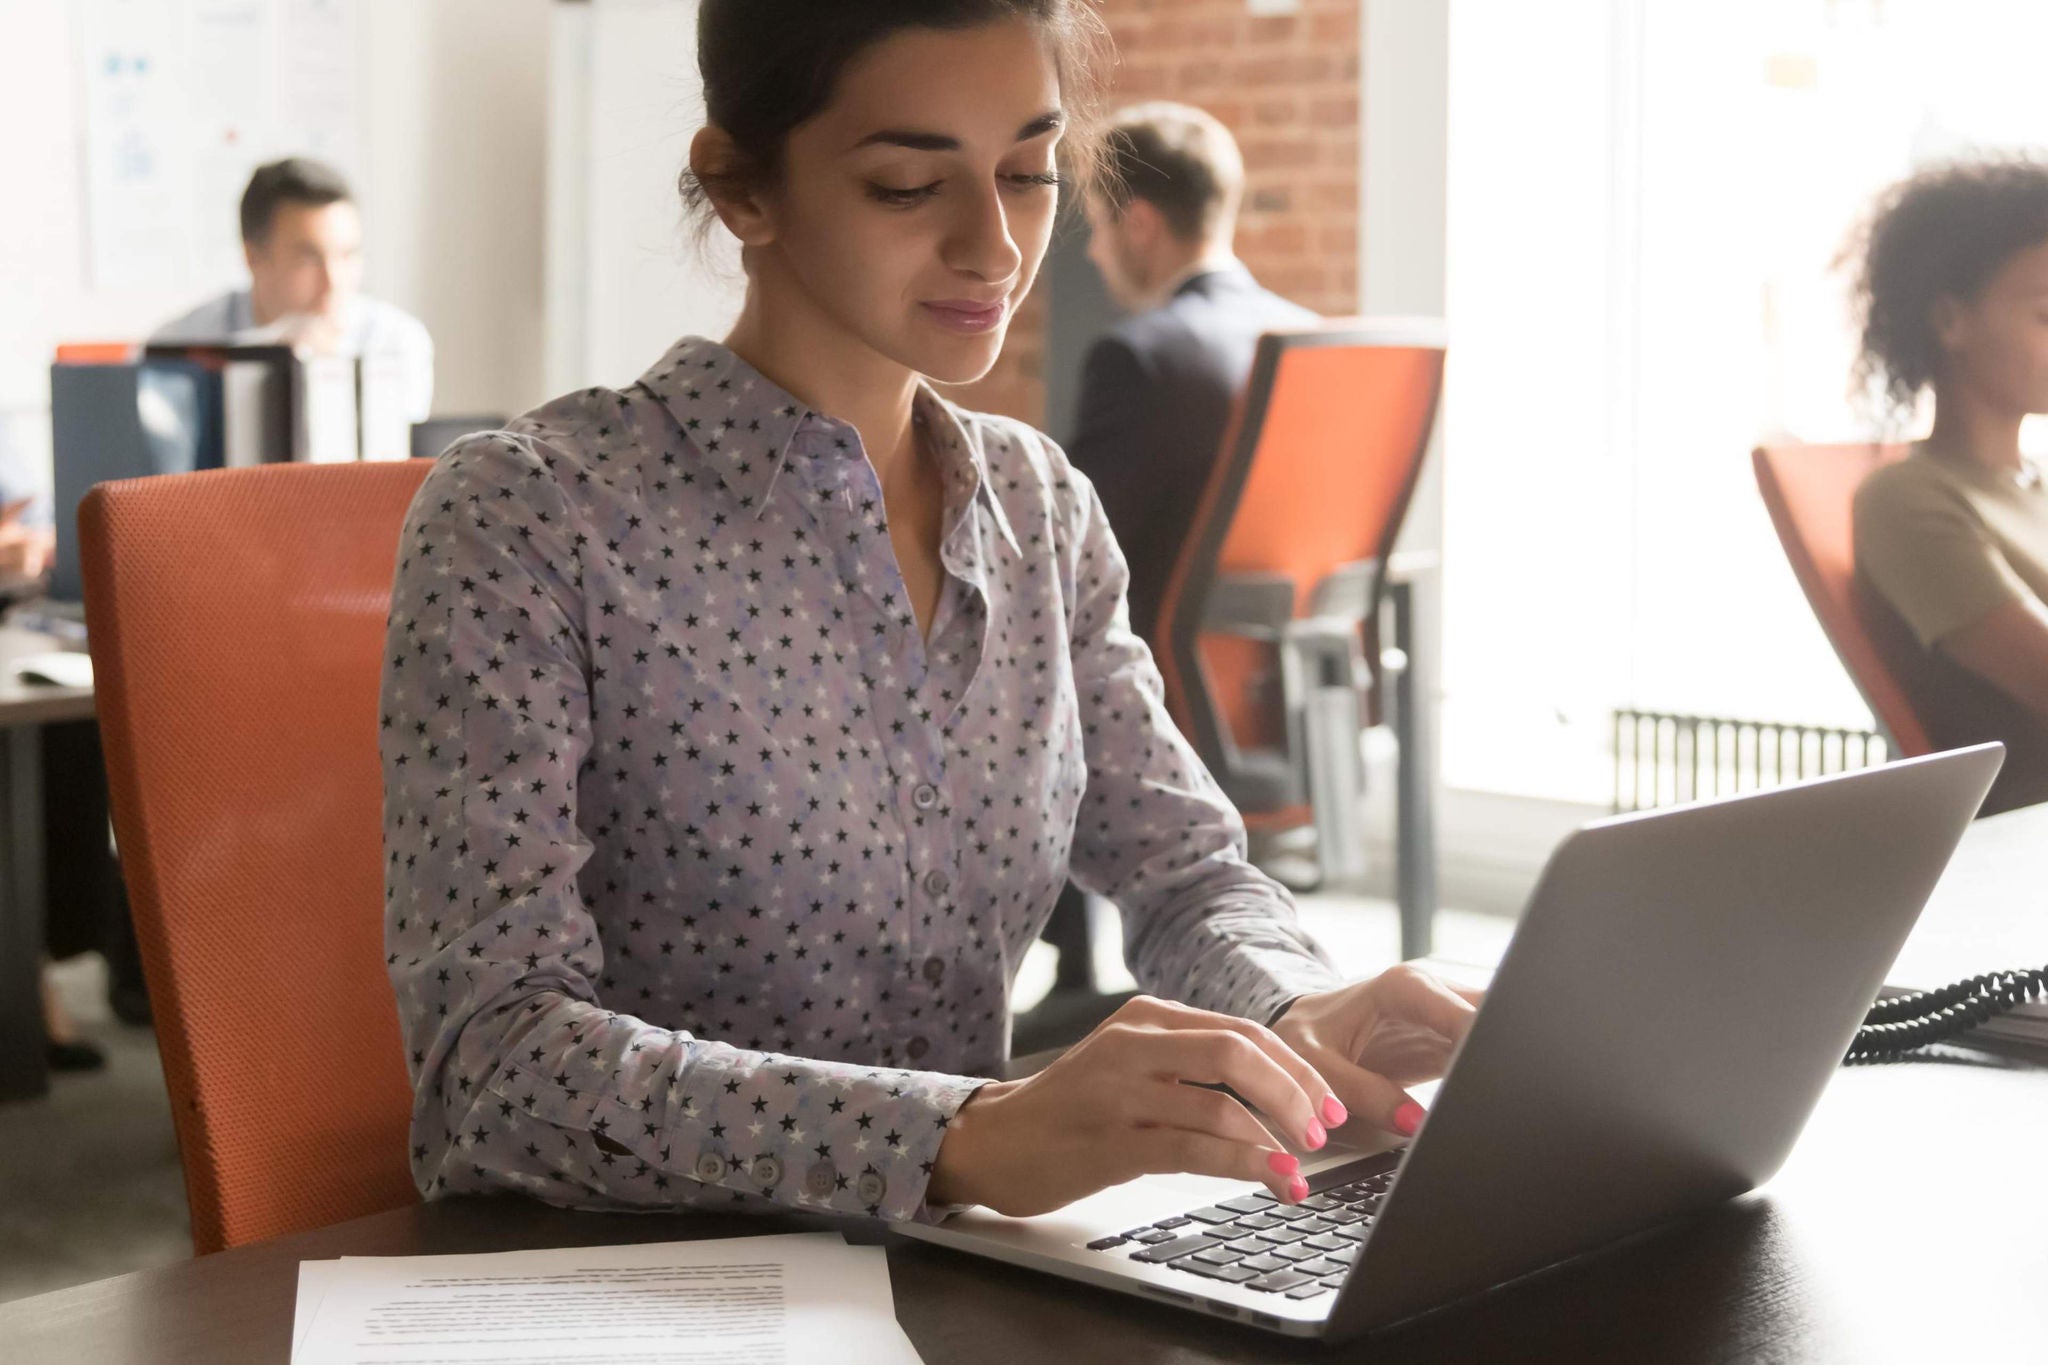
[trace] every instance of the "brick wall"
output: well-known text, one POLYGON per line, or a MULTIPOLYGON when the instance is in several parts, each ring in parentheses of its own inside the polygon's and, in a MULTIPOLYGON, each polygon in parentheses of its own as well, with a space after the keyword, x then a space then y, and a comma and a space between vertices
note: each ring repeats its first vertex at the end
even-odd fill
MULTIPOLYGON (((1112 105, 1166 97, 1204 107, 1228 125, 1240 141, 1247 167, 1247 193, 1237 241, 1238 254, 1267 287, 1325 315, 1349 314, 1358 310, 1360 0, 1303 0, 1293 15, 1251 16, 1245 0, 1099 0, 1120 52, 1112 105)), ((1041 286, 1013 321, 1003 357, 989 377, 961 394, 969 405, 1037 422, 1042 418, 1046 290, 1041 286)))

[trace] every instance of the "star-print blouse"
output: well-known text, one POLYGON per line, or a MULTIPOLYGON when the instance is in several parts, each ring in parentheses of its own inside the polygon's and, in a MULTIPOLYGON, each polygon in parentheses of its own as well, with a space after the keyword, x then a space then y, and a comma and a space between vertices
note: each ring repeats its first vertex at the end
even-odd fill
POLYGON ((381 706, 387 865, 386 949, 415 1090, 411 1164, 427 1195, 508 1188, 578 1207, 712 1206, 934 1218, 924 1188, 951 1115, 1007 1055, 1011 980, 1068 875, 1119 904, 1134 973, 1148 991, 1260 1019, 1338 979, 1278 887, 1246 863, 1241 822, 1165 713, 1159 678, 1122 605, 1127 572, 1092 489, 1047 439, 1014 421, 961 412, 923 388, 914 410, 946 478, 942 595, 927 641, 907 603, 875 474, 852 427, 805 408, 718 343, 686 338, 630 389, 580 391, 445 452, 413 503, 400 546, 381 706))

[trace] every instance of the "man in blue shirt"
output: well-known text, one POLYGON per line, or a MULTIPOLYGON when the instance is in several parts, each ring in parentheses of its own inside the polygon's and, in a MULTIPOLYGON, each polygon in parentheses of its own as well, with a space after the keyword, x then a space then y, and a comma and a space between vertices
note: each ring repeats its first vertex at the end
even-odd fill
POLYGON ((433 346, 425 326, 404 310, 361 294, 363 225, 349 185, 335 169, 307 158, 287 158, 257 168, 242 198, 239 218, 251 285, 216 296, 157 330, 151 342, 214 343, 287 343, 318 354, 389 357, 404 378, 404 405, 409 421, 425 421, 432 407, 433 346))

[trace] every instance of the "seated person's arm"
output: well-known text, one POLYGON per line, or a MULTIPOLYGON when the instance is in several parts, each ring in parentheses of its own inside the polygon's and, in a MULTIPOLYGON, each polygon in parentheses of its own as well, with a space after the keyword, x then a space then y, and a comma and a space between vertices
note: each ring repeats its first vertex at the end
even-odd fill
MULTIPOLYGON (((585 828, 620 818, 579 806, 579 773, 596 755, 588 697, 605 672, 583 635, 577 514, 554 481, 545 457, 519 438, 492 435, 461 442, 430 472, 405 526, 390 619, 381 726, 386 798, 386 951, 415 1091, 410 1160, 422 1194, 518 1190, 558 1204, 597 1207, 698 1205, 743 1212, 778 1207, 900 1220, 928 1216, 925 1185, 948 1122, 979 1079, 784 1055, 634 1015, 635 998, 604 985, 607 962, 635 951, 632 941, 605 941, 584 892, 595 847, 585 828)), ((669 936, 657 951, 727 953, 715 934, 698 935, 688 902, 648 904, 648 939, 669 936)))
POLYGON ((2036 711, 2048 716, 2048 609, 2015 573, 1981 523, 1960 498, 1932 486, 1873 482, 1858 494, 1855 511, 1856 568, 1905 621, 1924 647, 1935 648, 2036 711))
POLYGON ((1955 660, 2043 716, 2048 716, 2048 608, 2036 596, 2011 597, 1973 622, 1941 637, 1936 646, 1955 660))

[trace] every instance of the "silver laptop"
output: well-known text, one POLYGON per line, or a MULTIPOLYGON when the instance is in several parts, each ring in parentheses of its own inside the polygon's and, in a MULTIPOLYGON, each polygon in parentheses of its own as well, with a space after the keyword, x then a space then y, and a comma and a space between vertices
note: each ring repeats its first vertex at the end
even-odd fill
POLYGON ((1759 793, 1596 821, 1567 838, 1552 855, 1420 1135, 1404 1148, 1326 1153, 1304 1164, 1312 1193, 1300 1206, 1281 1207, 1263 1190, 1200 1177, 1146 1177, 1030 1220, 971 1210, 935 1227, 901 1227, 911 1237, 1296 1336, 1347 1338, 1429 1310, 1744 1193, 1769 1178, 1785 1159, 2003 760, 2003 745, 1989 744, 1759 793))

